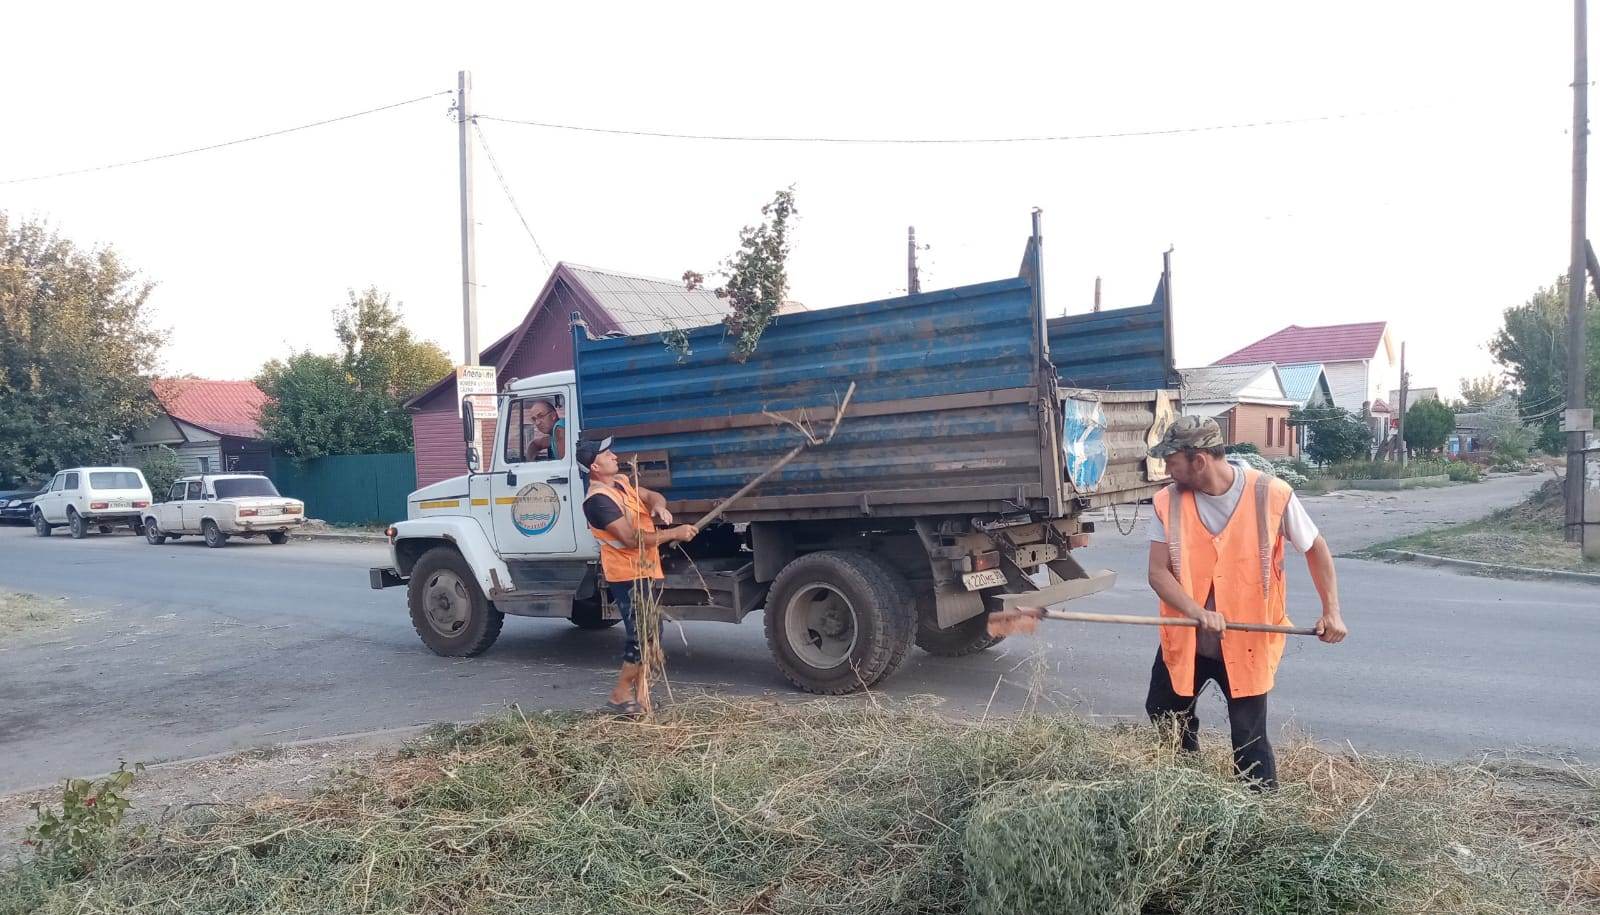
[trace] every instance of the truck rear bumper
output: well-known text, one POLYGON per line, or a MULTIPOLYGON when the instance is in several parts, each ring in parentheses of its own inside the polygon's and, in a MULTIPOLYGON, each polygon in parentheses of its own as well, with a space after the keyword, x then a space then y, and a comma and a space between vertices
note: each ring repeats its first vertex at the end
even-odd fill
POLYGON ((394 568, 369 568, 369 582, 371 588, 380 590, 388 587, 403 586, 407 583, 407 579, 398 574, 394 568))
POLYGON ((995 595, 1001 603, 1004 610, 1010 610, 1020 606, 1045 608, 1074 599, 1108 590, 1116 583, 1117 572, 1109 570, 1100 570, 1087 573, 1088 577, 1066 580, 1041 588, 1024 592, 995 595))

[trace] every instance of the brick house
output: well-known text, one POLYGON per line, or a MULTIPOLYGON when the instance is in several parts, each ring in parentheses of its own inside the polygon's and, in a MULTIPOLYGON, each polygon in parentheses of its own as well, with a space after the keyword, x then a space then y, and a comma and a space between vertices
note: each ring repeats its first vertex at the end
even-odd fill
MULTIPOLYGON (((726 313, 726 305, 709 290, 686 291, 682 283, 649 278, 558 262, 521 323, 481 352, 480 365, 494 365, 501 391, 513 380, 573 367, 571 315, 578 314, 594 334, 619 333, 630 335, 661 332, 673 326, 685 328, 715 323, 726 313)), ((422 487, 467 472, 453 372, 408 402, 406 408, 412 414, 417 484, 422 487)), ((495 422, 484 422, 479 450, 486 460, 491 455, 495 422)))
MULTIPOLYGON (((1282 365, 1321 363, 1328 382, 1334 405, 1359 415, 1364 407, 1370 410, 1387 396, 1390 389, 1398 387, 1399 377, 1396 349, 1385 321, 1311 327, 1288 326, 1214 362, 1213 366, 1257 364, 1270 362, 1282 365)), ((1375 441, 1381 441, 1389 434, 1386 416, 1381 424, 1377 417, 1372 420, 1375 441)))
POLYGON ((1282 378, 1275 363, 1199 367, 1179 370, 1182 377, 1182 408, 1184 415, 1213 417, 1222 429, 1227 444, 1250 443, 1267 457, 1293 457, 1300 453, 1298 440, 1288 422, 1290 409, 1299 405, 1287 396, 1282 378))

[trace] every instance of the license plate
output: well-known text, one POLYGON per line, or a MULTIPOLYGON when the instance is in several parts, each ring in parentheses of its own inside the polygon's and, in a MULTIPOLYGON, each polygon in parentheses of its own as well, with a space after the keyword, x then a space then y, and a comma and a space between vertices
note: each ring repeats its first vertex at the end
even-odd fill
POLYGON ((113 500, 109 502, 109 506, 114 509, 125 509, 131 507, 131 500, 113 500))
POLYGON ((967 573, 963 575, 964 586, 970 591, 1005 585, 1007 580, 1003 570, 996 569, 967 573))
POLYGON ((282 513, 282 508, 261 508, 258 513, 259 516, 276 516, 282 513))

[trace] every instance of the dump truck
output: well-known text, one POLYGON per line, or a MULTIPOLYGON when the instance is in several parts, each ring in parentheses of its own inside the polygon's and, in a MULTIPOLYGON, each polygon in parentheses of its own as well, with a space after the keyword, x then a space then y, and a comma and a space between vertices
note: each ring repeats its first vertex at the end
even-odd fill
POLYGON ((607 437, 638 482, 663 494, 678 521, 701 519, 805 440, 809 428, 819 439, 839 416, 834 438, 802 452, 682 548, 664 547, 663 611, 674 620, 740 623, 758 610, 776 666, 798 689, 821 694, 847 693, 877 684, 899 667, 913 644, 937 656, 964 656, 992 647, 986 614, 1018 605, 1052 605, 1105 590, 1115 578, 1082 559, 1093 524, 1082 516, 1094 508, 1149 499, 1165 482, 1164 465, 1146 455, 1178 410, 1169 296, 1154 304, 1045 320, 1041 246, 1035 231, 1018 278, 779 316, 741 362, 723 324, 684 329, 671 349, 660 334, 595 337, 573 316, 574 369, 513 381, 498 396, 492 454, 477 454, 477 420, 469 404, 463 421, 470 473, 413 492, 406 519, 388 529, 393 563, 369 572, 374 588, 406 586, 412 624, 427 647, 446 656, 475 656, 493 645, 506 616, 562 617, 585 629, 605 629, 619 620, 600 577, 597 546, 581 511, 587 485, 573 455, 577 440, 607 437), (562 417, 562 434, 543 434, 527 420, 553 411, 562 417))

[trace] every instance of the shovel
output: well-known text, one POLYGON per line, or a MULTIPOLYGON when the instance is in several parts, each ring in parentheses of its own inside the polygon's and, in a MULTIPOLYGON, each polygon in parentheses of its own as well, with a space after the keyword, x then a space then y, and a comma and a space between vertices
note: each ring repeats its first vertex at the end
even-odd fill
MULTIPOLYGON (((1199 621, 1186 618, 1140 616, 1051 610, 1031 607, 1018 607, 1014 609, 991 613, 988 618, 987 631, 992 638, 1016 634, 1033 634, 1041 620, 1050 620, 1156 626, 1199 627, 1199 621)), ((1316 628, 1229 622, 1226 630, 1317 636, 1316 628)))

